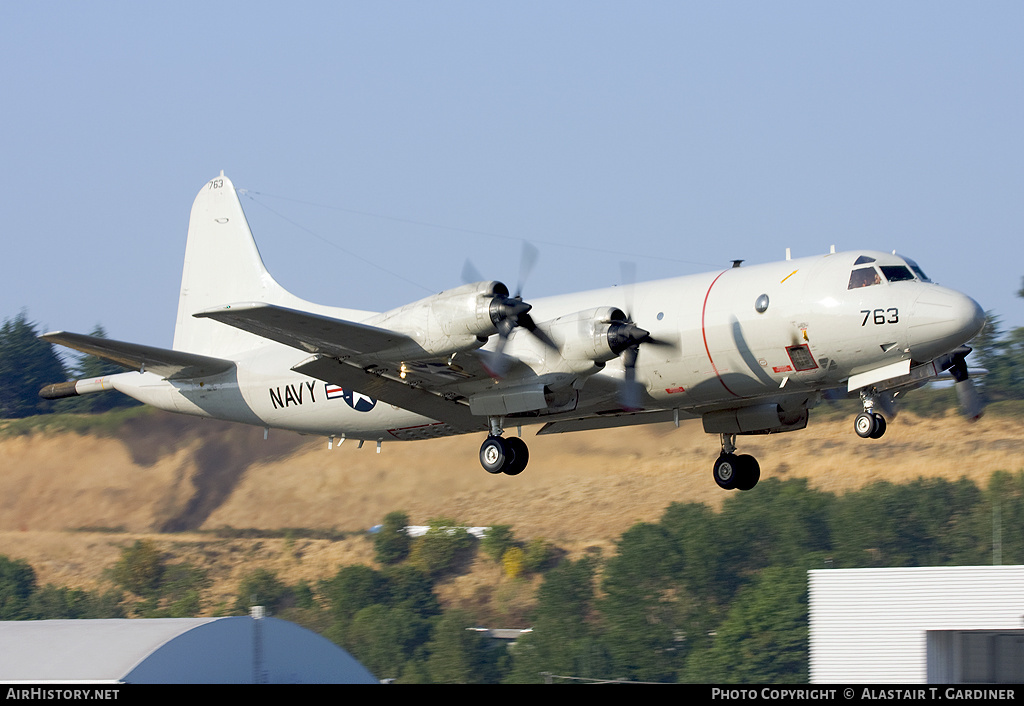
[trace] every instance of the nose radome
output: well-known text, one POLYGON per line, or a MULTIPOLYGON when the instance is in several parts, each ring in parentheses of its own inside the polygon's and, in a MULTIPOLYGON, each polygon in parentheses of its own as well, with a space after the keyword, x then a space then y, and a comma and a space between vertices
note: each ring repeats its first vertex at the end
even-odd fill
POLYGON ((959 347, 980 333, 985 324, 986 316, 980 305, 973 299, 957 291, 940 287, 928 287, 914 302, 908 329, 911 352, 915 359, 922 361, 931 359, 959 347))

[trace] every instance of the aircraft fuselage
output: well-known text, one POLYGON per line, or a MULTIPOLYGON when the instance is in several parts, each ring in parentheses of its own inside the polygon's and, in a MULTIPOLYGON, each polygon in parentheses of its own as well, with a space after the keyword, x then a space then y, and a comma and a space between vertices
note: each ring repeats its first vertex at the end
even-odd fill
MULTIPOLYGON (((852 376, 908 360, 912 366, 922 365, 962 344, 984 321, 980 307, 963 294, 923 280, 900 256, 876 252, 830 254, 533 300, 533 319, 543 322, 598 304, 624 309, 663 346, 644 346, 637 362, 637 378, 645 390, 643 411, 682 409, 682 417, 746 405, 763 398, 796 408, 813 406, 820 391, 841 387, 852 376), (871 270, 877 278, 862 286, 850 286, 854 269, 871 270), (904 280, 889 281, 878 269, 891 268, 904 280), (859 258, 872 260, 857 267, 853 263, 859 258)), ((454 433, 448 425, 313 378, 286 372, 306 356, 290 347, 253 338, 257 346, 240 356, 237 371, 204 380, 171 383, 150 374, 126 373, 113 382, 115 387, 166 410, 322 435, 372 440, 426 438, 454 433)), ((617 359, 585 381, 571 409, 524 418, 515 423, 534 424, 576 417, 610 403, 608 392, 624 373, 617 359)), ((534 363, 542 375, 545 353, 534 340, 517 331, 505 353, 534 363)), ((458 377, 453 379, 452 390, 459 389, 458 377)))

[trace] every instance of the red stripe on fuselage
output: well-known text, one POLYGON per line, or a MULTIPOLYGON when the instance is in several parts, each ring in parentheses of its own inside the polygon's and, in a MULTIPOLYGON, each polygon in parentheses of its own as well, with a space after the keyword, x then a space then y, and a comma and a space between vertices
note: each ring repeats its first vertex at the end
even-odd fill
POLYGON ((735 397, 741 397, 729 388, 721 376, 713 360, 709 347, 707 339, 705 323, 706 309, 711 290, 717 282, 717 280, 729 270, 725 270, 718 275, 709 286, 704 298, 702 309, 701 323, 702 335, 707 357, 717 378, 727 392, 735 397))

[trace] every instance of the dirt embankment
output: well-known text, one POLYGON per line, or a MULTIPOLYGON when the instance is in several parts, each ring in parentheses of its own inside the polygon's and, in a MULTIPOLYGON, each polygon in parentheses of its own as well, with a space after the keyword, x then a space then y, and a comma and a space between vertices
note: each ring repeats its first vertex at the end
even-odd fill
MULTIPOLYGON (((189 532, 219 528, 316 528, 358 532, 378 523, 389 511, 404 510, 415 524, 444 516, 473 525, 510 524, 520 538, 544 537, 574 551, 595 545, 611 551, 615 538, 637 521, 656 521, 671 501, 701 502, 716 508, 727 495, 711 481, 710 465, 719 451, 717 437, 704 434, 698 422, 529 438, 531 465, 520 477, 492 476, 479 469, 477 454, 481 438, 470 436, 422 442, 385 443, 379 455, 371 443, 358 450, 352 441, 328 451, 327 441, 274 430, 265 441, 262 429, 156 413, 135 417, 111 437, 45 434, 0 439, 0 554, 29 560, 43 583, 92 586, 133 538, 161 533, 160 543, 188 555, 225 580, 257 564, 269 565, 294 580, 332 575, 341 563, 373 559, 365 540, 224 540, 189 532), (82 532, 81 528, 105 528, 104 532, 82 532)), ((807 430, 790 434, 741 438, 741 451, 759 457, 763 478, 807 477, 812 486, 838 493, 878 480, 901 482, 920 477, 968 478, 984 486, 991 471, 1024 469, 1024 422, 989 415, 974 425, 953 417, 926 419, 901 414, 882 440, 866 441, 853 435, 851 420, 813 422, 807 430)))

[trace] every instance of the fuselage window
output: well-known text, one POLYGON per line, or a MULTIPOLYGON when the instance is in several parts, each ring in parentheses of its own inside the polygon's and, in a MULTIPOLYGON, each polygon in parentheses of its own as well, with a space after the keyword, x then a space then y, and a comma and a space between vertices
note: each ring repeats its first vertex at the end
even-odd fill
POLYGON ((854 289, 879 284, 881 283, 881 279, 877 271, 872 267, 867 267, 854 270, 849 281, 848 289, 854 289))
POLYGON ((905 266, 883 266, 881 268, 884 275, 889 282, 895 282, 915 279, 913 273, 905 266))

